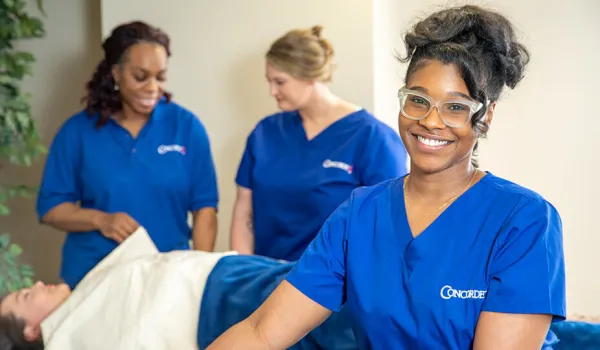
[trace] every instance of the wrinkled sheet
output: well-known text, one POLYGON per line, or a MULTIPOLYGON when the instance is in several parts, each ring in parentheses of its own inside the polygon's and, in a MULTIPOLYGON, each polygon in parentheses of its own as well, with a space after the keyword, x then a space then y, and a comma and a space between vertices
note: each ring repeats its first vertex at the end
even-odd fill
POLYGON ((93 269, 79 284, 68 299, 42 323, 42 332, 46 350, 135 350, 196 349, 198 314, 206 280, 216 262, 228 253, 210 253, 194 251, 179 251, 160 254, 145 230, 140 228, 93 269))
MULTIPOLYGON (((284 262, 260 256, 235 255, 222 258, 215 266, 207 281, 200 311, 200 319, 198 327, 198 344, 200 349, 204 349, 220 335, 229 328, 247 317, 260 306, 294 266, 294 262, 284 262)), ((327 320, 290 349, 297 350, 329 349, 344 350, 353 350, 358 349, 352 329, 350 314, 343 308, 339 313, 335 313, 327 320)))

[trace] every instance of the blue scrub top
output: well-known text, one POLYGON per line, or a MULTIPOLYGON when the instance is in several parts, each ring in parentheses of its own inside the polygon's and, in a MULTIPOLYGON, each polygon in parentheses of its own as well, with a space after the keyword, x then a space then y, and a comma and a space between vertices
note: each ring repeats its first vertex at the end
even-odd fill
POLYGON ((402 176, 407 173, 407 155, 405 147, 397 133, 365 110, 361 109, 335 122, 311 140, 307 139, 298 111, 277 113, 260 121, 248 138, 246 148, 240 164, 236 179, 238 185, 252 190, 252 196, 255 242, 255 254, 286 260, 297 260, 331 213, 350 196, 351 191, 360 186, 373 185, 385 180, 402 176))
MULTIPOLYGON (((59 130, 50 148, 37 201, 37 211, 40 218, 57 205, 67 202, 80 202, 81 208, 91 208, 109 213, 126 212, 146 229, 159 250, 163 252, 179 249, 188 249, 191 232, 187 219, 189 211, 195 211, 205 207, 217 207, 218 199, 216 176, 207 134, 205 128, 194 114, 173 102, 169 103, 162 99, 136 139, 127 131, 112 119, 99 129, 96 125, 98 115, 90 116, 83 111, 69 118, 59 130)), ((116 242, 103 236, 99 231, 69 233, 64 244, 60 274, 61 278, 73 288, 93 267, 117 246, 116 242)))
POLYGON ((453 203, 421 234, 413 238, 406 216, 402 179, 391 180, 372 187, 357 189, 350 198, 333 213, 287 278, 290 283, 314 301, 335 312, 344 304, 350 308, 359 345, 363 349, 468 349, 472 347, 478 318, 482 311, 531 314, 552 314, 554 321, 563 320, 566 314, 564 262, 561 219, 555 208, 536 193, 488 173, 453 203))

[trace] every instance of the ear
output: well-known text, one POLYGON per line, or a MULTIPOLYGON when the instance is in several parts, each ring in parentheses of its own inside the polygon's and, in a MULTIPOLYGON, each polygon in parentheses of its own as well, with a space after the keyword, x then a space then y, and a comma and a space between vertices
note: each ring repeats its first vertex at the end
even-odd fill
POLYGON ((491 102, 488 107, 487 110, 485 121, 486 124, 488 128, 490 127, 493 119, 496 103, 497 102, 491 102))
POLYGON ((41 330, 40 325, 36 325, 34 326, 30 325, 26 325, 23 332, 24 334, 25 339, 29 341, 34 341, 40 339, 41 335, 41 330))
POLYGON ((120 80, 121 71, 120 70, 118 64, 114 64, 112 68, 112 73, 114 81, 118 84, 119 84, 120 80))

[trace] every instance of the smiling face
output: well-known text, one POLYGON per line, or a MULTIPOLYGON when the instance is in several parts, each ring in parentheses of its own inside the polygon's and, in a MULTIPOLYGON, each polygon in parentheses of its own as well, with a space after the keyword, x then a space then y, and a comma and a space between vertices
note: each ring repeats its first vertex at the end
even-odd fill
MULTIPOLYGON (((420 120, 411 120, 399 113, 399 129, 403 141, 411 158, 411 167, 427 173, 437 173, 460 164, 469 165, 471 161, 472 153, 479 134, 472 128, 470 121, 459 127, 448 127, 440 117, 439 112, 448 113, 447 123, 451 118, 451 113, 458 112, 456 105, 446 105, 450 108, 433 108, 427 116, 420 120)), ((438 61, 429 61, 412 73, 407 80, 406 88, 430 97, 437 101, 462 100, 470 103, 475 102, 470 96, 468 89, 456 66, 450 64, 446 65, 438 61)), ((491 121, 492 110, 490 109, 487 116, 487 122, 491 121)), ((421 99, 414 99, 415 103, 426 101, 421 99)))
POLYGON ((45 319, 67 299, 70 294, 70 289, 66 284, 52 285, 46 285, 42 282, 38 282, 30 288, 22 289, 5 297, 0 305, 0 315, 11 315, 24 321, 26 326, 24 332, 26 339, 30 340, 34 340, 40 337, 40 326, 43 320, 45 319))
POLYGON ((279 108, 283 111, 290 111, 299 109, 306 105, 310 99, 314 91, 314 83, 308 81, 300 80, 274 67, 274 66, 267 62, 266 67, 266 77, 269 84, 270 93, 275 99, 279 108))
POLYGON ((167 61, 168 57, 167 52, 163 46, 159 44, 142 42, 130 47, 125 54, 124 61, 113 68, 113 77, 118 85, 124 110, 143 116, 149 116, 165 91, 164 86, 166 82, 167 61))

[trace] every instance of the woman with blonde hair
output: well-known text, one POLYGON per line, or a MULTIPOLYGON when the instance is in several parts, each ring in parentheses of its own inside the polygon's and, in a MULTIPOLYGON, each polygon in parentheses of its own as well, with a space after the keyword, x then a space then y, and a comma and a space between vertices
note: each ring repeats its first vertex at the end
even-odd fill
POLYGON ((327 86, 332 77, 334 51, 332 45, 321 36, 322 26, 315 26, 309 29, 292 29, 273 43, 266 54, 266 74, 271 94, 277 102, 280 111, 261 120, 249 136, 236 178, 238 187, 231 229, 231 249, 244 254, 256 254, 284 260, 297 260, 330 214, 358 187, 372 185, 407 173, 407 157, 405 148, 398 134, 366 110, 335 95, 327 86))

